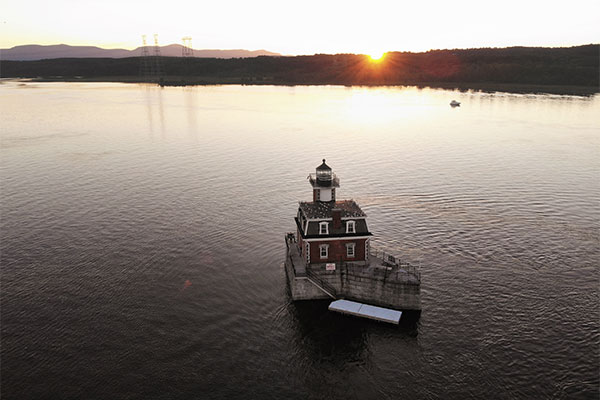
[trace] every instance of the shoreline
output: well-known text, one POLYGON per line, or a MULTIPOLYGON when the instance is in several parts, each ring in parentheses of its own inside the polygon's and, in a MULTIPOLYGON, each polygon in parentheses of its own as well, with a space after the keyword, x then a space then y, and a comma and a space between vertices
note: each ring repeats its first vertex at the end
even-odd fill
POLYGON ((169 76, 163 79, 160 83, 155 81, 149 81, 133 76, 107 77, 49 77, 27 78, 5 78, 0 81, 35 82, 65 82, 130 83, 155 84, 164 87, 208 86, 231 85, 266 86, 335 86, 358 87, 410 87, 440 89, 451 89, 463 92, 473 91, 490 93, 501 92, 520 94, 546 94, 563 95, 592 96, 600 93, 600 88, 591 86, 561 85, 520 84, 506 83, 455 82, 411 82, 359 84, 345 84, 337 82, 324 83, 320 82, 306 82, 302 83, 268 80, 248 80, 243 78, 215 79, 211 77, 186 78, 169 76))

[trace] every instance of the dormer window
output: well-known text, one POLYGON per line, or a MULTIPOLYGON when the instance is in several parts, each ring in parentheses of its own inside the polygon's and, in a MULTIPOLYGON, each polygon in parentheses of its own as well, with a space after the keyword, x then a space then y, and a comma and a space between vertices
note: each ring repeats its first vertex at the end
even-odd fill
POLYGON ((319 234, 322 235, 327 235, 328 233, 328 222, 320 222, 319 225, 319 234))
POLYGON ((346 224, 346 233, 355 233, 355 221, 347 221, 346 224))

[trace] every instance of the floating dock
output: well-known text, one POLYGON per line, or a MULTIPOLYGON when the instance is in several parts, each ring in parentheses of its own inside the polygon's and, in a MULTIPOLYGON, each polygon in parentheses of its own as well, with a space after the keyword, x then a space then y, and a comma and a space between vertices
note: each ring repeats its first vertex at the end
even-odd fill
POLYGON ((362 317, 384 322, 392 323, 398 325, 403 312, 385 308, 369 305, 347 300, 335 300, 329 306, 329 310, 351 315, 362 317))

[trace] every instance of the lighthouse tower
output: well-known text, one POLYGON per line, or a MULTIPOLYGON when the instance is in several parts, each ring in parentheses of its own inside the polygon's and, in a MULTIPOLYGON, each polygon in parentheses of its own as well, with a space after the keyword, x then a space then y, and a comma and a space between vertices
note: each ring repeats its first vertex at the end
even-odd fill
POLYGON ((339 180, 323 159, 323 163, 316 168, 315 174, 309 174, 309 181, 313 190, 313 202, 300 202, 296 219, 298 244, 303 259, 307 267, 321 265, 333 270, 344 262, 367 265, 369 253, 369 239, 372 234, 368 230, 366 219, 366 215, 353 200, 336 201, 336 189, 340 187, 339 180))
POLYGON ((327 202, 331 201, 335 201, 335 191, 339 186, 339 181, 333 173, 331 168, 325 163, 325 159, 324 158, 322 164, 316 168, 316 174, 310 176, 310 182, 313 188, 313 201, 327 202))

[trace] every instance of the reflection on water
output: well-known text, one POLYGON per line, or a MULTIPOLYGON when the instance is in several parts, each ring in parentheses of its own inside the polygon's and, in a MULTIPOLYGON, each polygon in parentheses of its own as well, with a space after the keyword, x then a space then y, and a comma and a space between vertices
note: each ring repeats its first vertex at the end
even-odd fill
POLYGON ((143 397, 285 398, 514 397, 598 397, 598 291, 600 170, 599 97, 496 94, 412 88, 281 87, 216 86, 177 88, 119 84, 9 83, 0 84, 2 119, 0 146, 2 176, 0 221, 2 276, 2 395, 12 397, 112 398, 143 397), (329 313, 326 302, 292 303, 285 288, 283 234, 292 229, 298 200, 311 199, 310 188, 305 178, 324 157, 341 178, 340 198, 354 198, 367 213, 376 244, 422 266, 422 314, 395 327, 329 313), (459 109, 448 106, 452 98, 462 103, 459 109))

